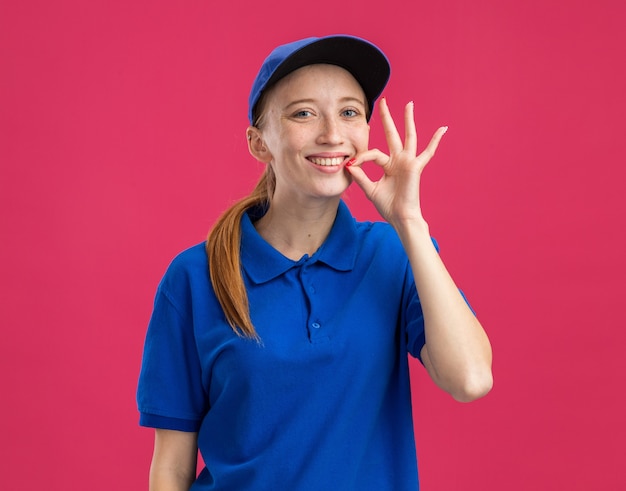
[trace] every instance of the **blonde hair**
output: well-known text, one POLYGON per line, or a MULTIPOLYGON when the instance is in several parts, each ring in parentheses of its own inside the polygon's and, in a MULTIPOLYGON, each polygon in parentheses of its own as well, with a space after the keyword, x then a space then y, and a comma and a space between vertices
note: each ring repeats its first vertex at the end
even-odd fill
POLYGON ((267 165, 264 172, 250 195, 238 201, 223 213, 214 225, 207 237, 206 248, 209 264, 210 279, 215 293, 225 315, 227 321, 235 333, 240 336, 260 340, 251 320, 248 297, 243 278, 241 266, 241 219, 248 209, 258 206, 268 207, 275 188, 275 176, 271 166, 267 165))

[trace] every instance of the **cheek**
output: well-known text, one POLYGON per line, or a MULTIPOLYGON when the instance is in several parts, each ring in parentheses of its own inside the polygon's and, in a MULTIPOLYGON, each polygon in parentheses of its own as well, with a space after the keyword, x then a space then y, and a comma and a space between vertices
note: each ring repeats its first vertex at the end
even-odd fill
POLYGON ((277 136, 275 143, 279 145, 283 153, 289 153, 298 152, 309 145, 312 139, 314 139, 314 134, 308 131, 304 128, 284 128, 277 136))
POLYGON ((356 131, 353 136, 353 140, 358 151, 365 151, 369 149, 369 126, 364 127, 366 128, 361 128, 356 131))

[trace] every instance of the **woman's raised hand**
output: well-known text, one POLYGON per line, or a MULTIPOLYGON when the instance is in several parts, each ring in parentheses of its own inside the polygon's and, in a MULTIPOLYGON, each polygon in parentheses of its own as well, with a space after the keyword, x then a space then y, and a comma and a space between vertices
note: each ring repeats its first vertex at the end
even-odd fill
POLYGON ((357 155, 347 168, 356 183, 362 188, 366 195, 373 203, 382 217, 396 228, 419 222, 426 224, 421 211, 419 191, 422 171, 433 156, 447 127, 441 127, 436 131, 428 145, 421 153, 417 154, 417 136, 414 118, 414 106, 412 102, 407 104, 404 111, 405 129, 405 139, 403 143, 384 98, 379 102, 379 110, 389 150, 389 156, 378 149, 371 149, 357 155), (383 169, 384 175, 377 181, 372 181, 359 166, 366 161, 372 161, 383 169))

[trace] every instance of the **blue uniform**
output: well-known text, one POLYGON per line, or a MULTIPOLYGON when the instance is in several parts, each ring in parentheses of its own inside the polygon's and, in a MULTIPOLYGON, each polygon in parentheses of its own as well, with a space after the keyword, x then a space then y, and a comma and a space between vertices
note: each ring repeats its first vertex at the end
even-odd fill
POLYGON ((191 490, 390 491, 418 490, 407 353, 418 356, 425 342, 422 313, 408 259, 393 228, 385 223, 356 222, 342 201, 329 237, 315 254, 293 262, 271 247, 255 230, 253 210, 242 218, 242 268, 249 299, 251 318, 262 342, 238 337, 228 325, 211 286, 204 243, 191 248, 174 259, 159 286, 147 334, 138 391, 140 423, 145 426, 198 432, 198 445, 206 465, 191 490))

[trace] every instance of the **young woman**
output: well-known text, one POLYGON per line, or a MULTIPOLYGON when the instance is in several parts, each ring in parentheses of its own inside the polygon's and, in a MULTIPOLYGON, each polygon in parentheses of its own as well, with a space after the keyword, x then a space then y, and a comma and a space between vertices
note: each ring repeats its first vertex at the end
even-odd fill
POLYGON ((348 35, 305 39, 276 48, 264 62, 251 90, 247 139, 250 155, 267 166, 253 194, 228 209, 211 231, 207 241, 175 257, 159 286, 147 335, 138 391, 141 425, 157 428, 150 477, 151 490, 418 490, 407 353, 419 358, 436 384, 459 401, 470 401, 486 394, 491 388, 491 349, 487 336, 442 263, 421 212, 419 194, 421 172, 434 154, 446 128, 439 128, 424 151, 418 154, 412 102, 404 111, 405 136, 399 135, 384 99, 380 102, 380 115, 389 148, 388 154, 368 146, 370 113, 390 74, 385 54, 368 42, 348 35), (356 222, 340 196, 354 180, 363 190, 386 222, 356 222), (381 179, 373 183, 359 165, 372 160, 385 171, 381 179), (198 448, 206 465, 196 478, 198 448))

